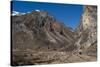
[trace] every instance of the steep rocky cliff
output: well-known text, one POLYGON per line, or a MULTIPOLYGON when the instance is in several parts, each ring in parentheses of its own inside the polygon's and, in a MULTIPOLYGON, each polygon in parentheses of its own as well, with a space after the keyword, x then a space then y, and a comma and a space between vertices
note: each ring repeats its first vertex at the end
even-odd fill
POLYGON ((79 47, 80 51, 84 52, 83 53, 96 55, 97 51, 97 7, 95 6, 84 6, 84 9, 81 19, 79 26, 78 26, 76 31, 77 33, 77 38, 75 39, 77 39, 76 43, 79 47))

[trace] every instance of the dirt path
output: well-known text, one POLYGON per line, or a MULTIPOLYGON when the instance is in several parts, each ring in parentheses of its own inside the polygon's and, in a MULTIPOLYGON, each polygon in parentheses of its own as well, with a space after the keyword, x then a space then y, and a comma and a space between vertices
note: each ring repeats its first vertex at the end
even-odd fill
POLYGON ((81 62, 96 61, 96 57, 92 56, 82 55, 76 54, 72 54, 64 52, 51 51, 49 52, 31 52, 33 51, 27 52, 23 52, 19 51, 21 52, 15 52, 13 58, 13 64, 18 65, 26 65, 31 64, 35 65, 46 64, 53 64, 64 63, 68 63, 81 62))

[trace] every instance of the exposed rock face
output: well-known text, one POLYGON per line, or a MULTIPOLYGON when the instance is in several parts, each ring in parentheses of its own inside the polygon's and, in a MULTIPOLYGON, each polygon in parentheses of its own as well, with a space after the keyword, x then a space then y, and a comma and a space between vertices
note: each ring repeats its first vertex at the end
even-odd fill
POLYGON ((71 50, 70 51, 74 50, 74 48, 75 48, 76 50, 76 46, 73 45, 75 37, 74 39, 74 33, 70 28, 66 27, 55 19, 55 18, 49 15, 48 12, 40 11, 41 12, 37 11, 33 11, 32 13, 24 14, 26 15, 16 16, 12 16, 12 34, 13 44, 13 48, 20 49, 22 50, 23 49, 44 50, 65 50, 65 47, 67 51, 71 50), (71 49, 68 47, 75 47, 73 48, 71 49))
POLYGON ((92 52, 90 53, 95 53, 96 55, 97 51, 96 53, 97 49, 97 46, 96 48, 97 44, 97 7, 95 6, 84 6, 84 9, 81 19, 79 26, 77 28, 77 37, 78 41, 76 42, 79 47, 80 50, 86 50, 87 53, 92 52))

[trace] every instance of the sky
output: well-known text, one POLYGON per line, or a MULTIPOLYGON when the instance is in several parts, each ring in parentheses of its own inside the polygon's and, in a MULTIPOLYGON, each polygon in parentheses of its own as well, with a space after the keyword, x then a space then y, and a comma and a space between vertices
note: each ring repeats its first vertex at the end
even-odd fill
POLYGON ((52 17, 53 15, 55 19, 56 17, 56 20, 62 23, 64 23, 64 25, 73 28, 71 29, 75 29, 78 25, 79 21, 80 23, 80 18, 83 12, 83 5, 68 4, 64 4, 52 3, 47 3, 39 2, 35 2, 31 1, 33 2, 27 1, 15 1, 13 0, 12 3, 12 11, 16 11, 24 13, 33 11, 34 10, 40 10, 49 12, 49 13, 52 17))

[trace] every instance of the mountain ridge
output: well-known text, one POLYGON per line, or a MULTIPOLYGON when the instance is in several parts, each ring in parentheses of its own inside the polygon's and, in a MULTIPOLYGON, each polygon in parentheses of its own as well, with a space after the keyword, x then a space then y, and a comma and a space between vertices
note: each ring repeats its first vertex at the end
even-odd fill
MULTIPOLYGON (((58 44, 57 42, 61 43, 59 45, 59 48, 62 48, 60 46, 64 46, 63 47, 65 46, 61 44, 64 44, 66 41, 67 44, 71 42, 69 41, 71 40, 72 42, 74 37, 70 35, 70 34, 74 34, 73 33, 70 29, 71 28, 66 27, 66 28, 60 23, 56 21, 56 19, 48 14, 48 12, 40 11, 42 12, 34 11, 33 12, 23 15, 21 16, 23 17, 19 16, 21 17, 19 18, 19 17, 16 18, 19 19, 22 21, 23 22, 18 22, 21 26, 18 27, 20 28, 22 26, 23 29, 21 30, 27 30, 28 32, 28 30, 32 32, 31 35, 34 34, 33 36, 37 38, 39 37, 39 39, 41 39, 41 35, 48 36, 45 38, 49 40, 46 40, 47 42, 50 41, 50 44, 52 42, 53 43, 54 42, 58 44), (67 30, 69 34, 70 33, 68 36, 65 32, 66 31, 67 33, 67 30), (22 18, 21 20, 20 18, 21 18, 22 18), (72 38, 70 38, 71 36, 72 38), (69 40, 67 39, 71 39, 69 40)), ((15 19, 11 21, 16 23, 16 25, 14 27, 18 28, 16 26, 17 24, 15 20, 15 19)), ((14 16, 15 18, 17 17, 16 16, 14 16)))

